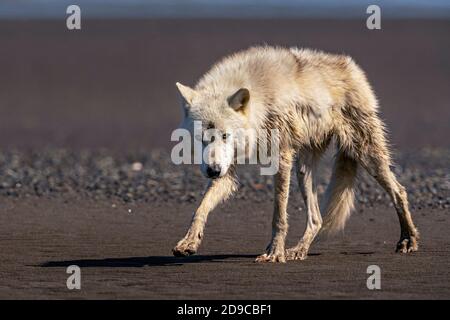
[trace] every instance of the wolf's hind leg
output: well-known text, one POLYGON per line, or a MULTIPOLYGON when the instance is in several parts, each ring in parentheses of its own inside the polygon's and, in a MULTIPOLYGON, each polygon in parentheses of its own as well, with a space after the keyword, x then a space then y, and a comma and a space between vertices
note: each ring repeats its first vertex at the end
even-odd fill
POLYGON ((207 220, 208 215, 220 202, 224 201, 236 190, 237 184, 233 168, 230 168, 230 172, 224 176, 210 181, 209 185, 200 205, 194 214, 191 225, 184 238, 178 242, 178 243, 172 251, 175 256, 185 256, 195 254, 201 242, 205 225, 207 220))
POLYGON ((306 259, 309 248, 319 231, 322 225, 322 220, 319 207, 316 186, 315 178, 317 166, 320 156, 317 152, 311 151, 298 160, 297 175, 299 185, 301 193, 307 209, 307 222, 306 229, 303 236, 296 246, 287 250, 286 255, 286 260, 302 260, 306 259))
POLYGON ((389 165, 389 160, 383 157, 377 157, 377 153, 375 152, 369 156, 368 162, 364 166, 367 170, 387 192, 390 196, 396 210, 400 222, 401 232, 400 239, 397 244, 396 251, 402 253, 408 253, 418 250, 418 242, 419 234, 413 222, 411 214, 409 210, 406 190, 397 180, 389 165))
POLYGON ((266 252, 256 258, 256 262, 285 262, 285 239, 288 231, 287 210, 291 171, 293 159, 293 153, 291 150, 285 151, 280 150, 279 161, 279 169, 275 176, 274 181, 275 190, 274 211, 272 225, 272 239, 266 250, 266 252))
POLYGON ((383 123, 374 110, 376 109, 376 99, 369 94, 369 98, 359 97, 356 102, 369 101, 366 105, 375 104, 371 107, 353 107, 350 102, 346 108, 341 110, 343 118, 342 124, 338 132, 338 140, 341 148, 369 172, 385 190, 390 196, 396 210, 400 222, 401 232, 400 240, 397 245, 397 252, 406 253, 418 250, 418 232, 413 222, 408 206, 407 195, 405 189, 397 180, 390 168, 391 163, 389 150, 383 123))

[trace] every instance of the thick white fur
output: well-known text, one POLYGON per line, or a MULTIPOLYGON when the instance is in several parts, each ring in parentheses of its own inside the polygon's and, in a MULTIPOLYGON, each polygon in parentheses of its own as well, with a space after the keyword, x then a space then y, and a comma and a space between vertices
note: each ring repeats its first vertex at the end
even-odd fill
MULTIPOLYGON (((316 167, 321 155, 331 141, 335 141, 338 150, 331 180, 322 209, 325 213, 323 231, 334 232, 343 228, 353 207, 353 188, 357 167, 362 167, 375 177, 382 187, 390 194, 400 220, 401 234, 397 249, 401 252, 417 251, 418 232, 412 221, 404 188, 399 184, 389 168, 391 162, 383 123, 377 115, 378 103, 364 73, 350 57, 296 48, 286 49, 266 46, 251 48, 225 58, 212 67, 199 81, 193 89, 177 83, 183 99, 185 114, 185 126, 189 127, 193 120, 201 120, 205 130, 211 126, 220 132, 232 132, 239 129, 252 128, 262 135, 272 128, 280 131, 280 167, 275 177, 275 196, 272 239, 265 253, 256 259, 260 262, 283 262, 287 259, 304 259, 314 238, 322 228, 322 220, 318 204, 315 182, 316 167), (285 239, 288 227, 287 214, 290 174, 296 159, 299 182, 308 212, 306 232, 295 247, 285 251, 285 239), (250 98, 241 108, 231 107, 228 99, 242 88, 249 90, 250 98)), ((204 198, 194 215, 192 224, 186 235, 173 250, 175 255, 185 255, 195 253, 201 241, 208 213, 221 201, 227 198, 236 188, 235 165, 227 165, 221 177, 211 181, 204 198)), ((222 154, 213 159, 220 164, 230 156, 222 154)), ((247 147, 254 151, 258 145, 256 141, 247 147)))

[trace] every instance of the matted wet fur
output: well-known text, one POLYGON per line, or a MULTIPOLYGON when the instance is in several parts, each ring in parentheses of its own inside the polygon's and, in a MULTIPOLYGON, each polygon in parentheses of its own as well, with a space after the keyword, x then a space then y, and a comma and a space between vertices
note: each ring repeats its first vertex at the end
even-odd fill
MULTIPOLYGON (((310 246, 319 231, 333 233, 344 228, 345 223, 349 217, 354 203, 354 184, 358 167, 366 169, 390 195, 400 221, 401 233, 396 250, 402 254, 418 250, 418 232, 412 221, 405 189, 397 180, 390 168, 391 160, 383 124, 377 114, 378 105, 376 97, 361 68, 349 56, 329 54, 306 49, 265 47, 252 47, 225 58, 214 66, 204 75, 193 89, 177 83, 178 88, 183 98, 183 106, 185 113, 184 126, 190 128, 195 119, 224 133, 241 128, 251 128, 261 133, 273 128, 280 131, 279 168, 274 177, 275 194, 272 238, 265 252, 256 258, 256 262, 281 262, 306 258, 310 246), (285 250, 285 240, 288 230, 287 207, 291 170, 296 165, 299 185, 308 213, 306 230, 296 246, 285 250), (336 144, 337 150, 331 180, 321 209, 319 207, 315 179, 318 161, 332 140, 336 144), (322 222, 321 210, 325 215, 322 222)), ((210 154, 209 164, 203 166, 205 175, 211 178, 203 199, 194 214, 190 228, 184 238, 178 242, 172 252, 177 256, 191 255, 196 252, 203 237, 203 232, 208 215, 220 202, 225 200, 237 189, 235 165, 228 156, 210 154)))

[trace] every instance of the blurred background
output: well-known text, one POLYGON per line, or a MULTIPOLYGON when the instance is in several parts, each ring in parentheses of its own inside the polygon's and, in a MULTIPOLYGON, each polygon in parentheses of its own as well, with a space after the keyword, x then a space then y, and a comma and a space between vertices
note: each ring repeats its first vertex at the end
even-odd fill
POLYGON ((394 146, 402 151, 428 147, 449 147, 450 93, 450 2, 443 0, 382 1, 244 0, 215 1, 197 0, 96 0, 84 1, 44 0, 25 1, 3 0, 0 4, 0 149, 32 149, 50 147, 78 149, 92 148, 129 149, 170 148, 170 132, 179 124, 181 117, 178 95, 174 85, 177 80, 191 86, 218 59, 234 51, 261 44, 307 47, 351 55, 366 71, 380 100, 382 117, 386 120, 394 146), (67 30, 66 25, 66 7, 75 3, 81 7, 81 30, 67 30), (372 3, 381 7, 381 30, 368 30, 366 26, 367 8, 372 3))

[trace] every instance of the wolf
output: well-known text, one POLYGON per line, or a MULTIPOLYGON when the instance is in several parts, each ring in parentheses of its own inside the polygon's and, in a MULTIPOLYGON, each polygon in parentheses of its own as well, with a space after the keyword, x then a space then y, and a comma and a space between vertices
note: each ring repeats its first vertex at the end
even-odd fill
MULTIPOLYGON (((400 238, 396 247, 396 252, 405 253, 417 251, 419 234, 412 220, 405 189, 397 180, 391 169, 392 162, 384 125, 378 114, 378 101, 363 71, 350 56, 332 54, 309 49, 260 46, 241 51, 224 58, 213 66, 198 82, 194 88, 176 83, 182 98, 182 107, 184 111, 184 126, 190 127, 194 121, 201 121, 203 131, 213 127, 219 134, 216 138, 203 141, 205 147, 216 146, 206 153, 207 164, 202 164, 202 172, 210 179, 204 196, 193 216, 191 224, 186 234, 173 249, 174 256, 186 256, 196 253, 203 238, 205 225, 209 213, 221 202, 230 197, 237 188, 236 165, 233 160, 234 147, 227 147, 232 132, 241 128, 252 128, 264 136, 271 128, 279 131, 279 167, 274 176, 274 205, 271 240, 264 253, 256 258, 256 262, 282 262, 306 259, 311 244, 319 232, 334 233, 343 229, 354 206, 354 186, 358 168, 366 170, 390 196, 400 221, 400 238), (288 230, 287 207, 292 167, 296 170, 300 191, 307 209, 307 224, 303 236, 293 248, 285 250, 285 241, 288 230), (331 143, 336 145, 336 152, 331 179, 320 208, 315 180, 319 159, 331 143)), ((258 142, 253 140, 246 148, 251 151, 257 148, 258 142)))

